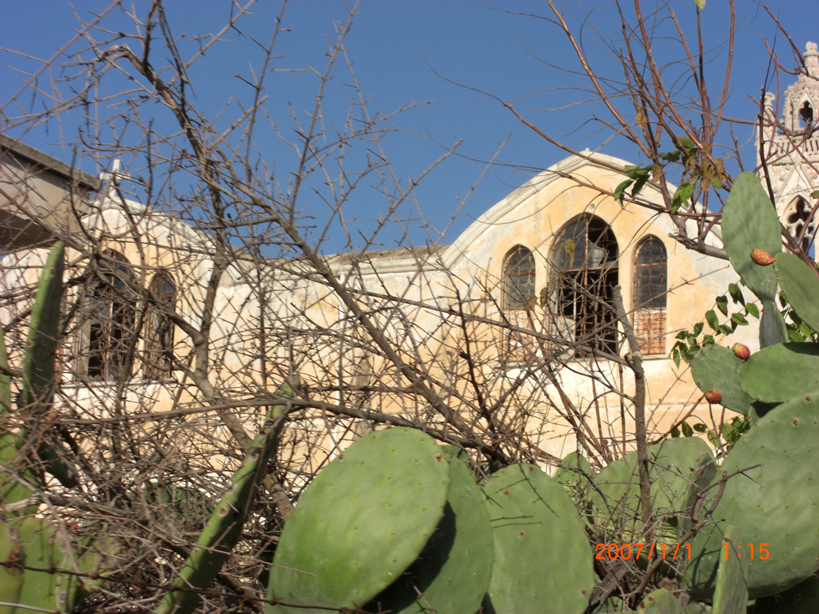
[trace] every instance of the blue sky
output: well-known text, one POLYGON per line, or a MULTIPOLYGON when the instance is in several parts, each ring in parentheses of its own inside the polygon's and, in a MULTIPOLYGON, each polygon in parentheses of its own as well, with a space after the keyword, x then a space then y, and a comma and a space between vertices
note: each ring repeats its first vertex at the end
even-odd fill
MULTIPOLYGON (((554 164, 566 155, 521 124, 498 101, 510 101, 544 131, 578 149, 591 148, 640 163, 636 148, 618 139, 591 119, 604 111, 599 103, 589 102, 585 80, 572 73, 579 68, 563 33, 547 20, 527 15, 548 15, 544 1, 511 0, 496 3, 503 11, 474 0, 363 0, 346 46, 371 114, 391 112, 410 102, 436 101, 412 109, 392 120, 397 132, 383 143, 397 175, 405 182, 420 173, 454 143, 462 141, 459 151, 426 177, 416 193, 430 233, 416 220, 409 236, 415 245, 438 239, 436 232, 450 226, 443 242, 453 241, 474 219, 539 170, 554 164), (506 144, 452 223, 451 218, 502 142, 506 144)), ((89 13, 102 11, 110 3, 87 0, 70 3, 55 0, 0 0, 0 104, 6 103, 24 82, 19 70, 31 70, 37 64, 20 54, 46 59, 73 36, 77 23, 73 10, 88 20, 89 13)), ((224 126, 251 92, 237 77, 258 69, 261 57, 250 36, 266 44, 280 3, 264 0, 253 8, 254 15, 238 22, 244 36, 229 31, 191 73, 197 104, 211 118, 222 110, 224 126)), ((757 108, 749 96, 758 96, 768 69, 765 41, 776 48, 786 66, 795 67, 789 47, 761 6, 752 0, 737 0, 737 39, 728 115, 751 120, 757 108)), ((345 5, 338 0, 296 0, 285 10, 284 24, 290 29, 277 41, 275 68, 323 67, 327 35, 333 35, 335 21, 346 18, 345 5)), ((601 75, 622 78, 605 42, 620 38, 620 26, 608 2, 564 2, 567 20, 583 35, 583 44, 601 75)), ((305 72, 277 72, 267 79, 268 111, 286 138, 292 137, 291 109, 299 116, 312 105, 317 79, 305 72)), ((213 0, 167 2, 167 12, 175 34, 193 36, 214 30, 226 18, 229 3, 213 0)), ((728 25, 727 0, 708 0, 703 16, 709 61, 705 71, 713 88, 722 85, 728 25)), ((818 39, 819 3, 785 0, 769 4, 801 50, 807 40, 818 39)), ((24 142, 70 162, 72 149, 59 143, 75 139, 79 114, 75 112, 61 124, 26 132, 24 142)), ((351 227, 367 235, 387 205, 375 188, 358 189, 344 211, 351 227)), ((352 98, 348 75, 340 70, 328 89, 325 111, 327 124, 342 125, 352 98)), ((269 130, 255 139, 260 154, 280 172, 292 167, 294 154, 269 130)), ((694 0, 674 0, 670 3, 687 35, 695 39, 694 0)), ((661 65, 680 58, 680 46, 670 37, 658 39, 656 48, 661 65)), ((307 194, 301 205, 319 227, 327 215, 326 205, 307 194)), ((397 247, 401 238, 400 223, 384 230, 372 247, 397 247)), ((114 10, 106 23, 111 30, 133 31, 124 15, 114 10)), ((321 249, 332 252, 344 249, 346 240, 336 228, 321 249)), ((741 143, 753 139, 752 127, 738 126, 735 134, 741 143)), ((157 111, 155 127, 170 130, 169 119, 157 111)), ((744 164, 754 164, 753 143, 743 149, 744 164)), ((139 0, 132 4, 144 19, 150 2, 139 0)), ((661 12, 660 31, 669 35, 667 11, 661 12)), ((794 78, 782 74, 783 89, 794 78)), ((365 240, 354 236, 353 243, 360 248, 365 240)), ((29 94, 19 99, 26 105, 33 100, 29 94)), ((6 117, 15 115, 13 107, 5 107, 6 117)), ((645 2, 646 14, 657 5, 645 2)), ((418 217, 409 208, 401 215, 418 217)), ((84 170, 98 172, 86 161, 84 170)))

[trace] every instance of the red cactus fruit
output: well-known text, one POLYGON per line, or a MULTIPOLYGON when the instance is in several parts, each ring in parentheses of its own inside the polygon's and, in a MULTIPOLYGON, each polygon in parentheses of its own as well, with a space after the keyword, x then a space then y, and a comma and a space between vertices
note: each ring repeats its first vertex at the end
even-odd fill
POLYGON ((769 266, 774 262, 774 258, 768 253, 761 249, 757 248, 752 250, 750 254, 750 257, 755 264, 762 266, 769 266))
POLYGON ((736 357, 740 358, 742 360, 747 360, 750 356, 750 351, 748 347, 740 343, 736 343, 732 346, 732 350, 736 357))
POLYGON ((710 389, 705 392, 705 397, 708 402, 712 404, 716 404, 721 402, 722 398, 721 394, 716 390, 710 389))

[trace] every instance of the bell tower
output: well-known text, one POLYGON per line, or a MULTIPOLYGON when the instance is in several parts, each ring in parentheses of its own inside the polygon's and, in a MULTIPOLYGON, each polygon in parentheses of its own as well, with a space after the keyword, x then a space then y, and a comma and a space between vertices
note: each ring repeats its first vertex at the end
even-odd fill
MULTIPOLYGON (((802 244, 806 249, 811 244, 819 219, 819 211, 811 215, 818 201, 810 195, 819 189, 819 111, 819 51, 816 43, 808 42, 804 54, 804 69, 800 70, 797 81, 785 89, 782 120, 778 124, 775 119, 774 104, 775 96, 768 92, 765 97, 763 126, 757 133, 757 165, 761 165, 760 154, 760 140, 765 155, 780 219, 797 240, 802 236, 802 244)), ((764 170, 760 167, 759 174, 762 179, 764 170)))

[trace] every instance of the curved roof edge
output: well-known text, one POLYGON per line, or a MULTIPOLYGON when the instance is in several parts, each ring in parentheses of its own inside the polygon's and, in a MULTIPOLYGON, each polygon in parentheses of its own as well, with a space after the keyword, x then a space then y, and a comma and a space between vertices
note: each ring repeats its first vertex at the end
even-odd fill
MULTIPOLYGON (((529 180, 490 208, 472 223, 442 254, 441 258, 445 267, 450 268, 465 252, 472 243, 477 240, 485 228, 494 223, 531 196, 542 190, 555 181, 565 178, 571 173, 583 167, 592 166, 603 168, 616 167, 610 170, 621 171, 629 162, 619 158, 605 154, 592 152, 586 150, 579 155, 572 155, 556 163, 529 180)), ((654 191, 650 186, 645 186, 654 191)))

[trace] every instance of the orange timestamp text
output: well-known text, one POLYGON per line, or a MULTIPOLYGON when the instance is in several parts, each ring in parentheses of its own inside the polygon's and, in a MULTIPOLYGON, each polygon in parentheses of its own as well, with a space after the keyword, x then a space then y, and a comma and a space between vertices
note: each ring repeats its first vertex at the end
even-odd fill
POLYGON ((691 543, 679 544, 669 544, 656 542, 654 543, 596 543, 595 548, 595 560, 612 560, 619 559, 628 560, 632 558, 637 559, 643 556, 650 560, 655 557, 664 559, 673 560, 686 558, 691 560, 691 543))

